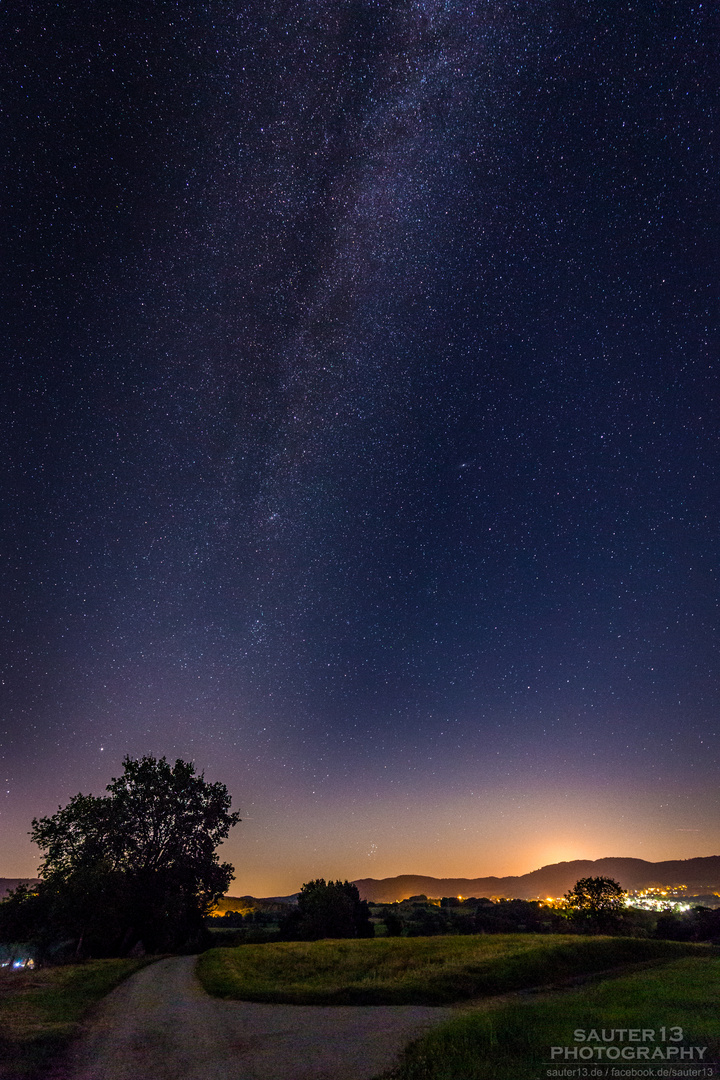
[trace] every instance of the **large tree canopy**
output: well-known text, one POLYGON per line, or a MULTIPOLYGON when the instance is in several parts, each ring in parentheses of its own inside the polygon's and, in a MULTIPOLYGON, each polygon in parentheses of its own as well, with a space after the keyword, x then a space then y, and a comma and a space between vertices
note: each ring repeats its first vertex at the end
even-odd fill
POLYGON ((626 894, 619 883, 615 879, 604 877, 589 877, 578 880, 572 890, 565 894, 565 900, 575 919, 597 925, 611 925, 616 917, 624 910, 626 894))
POLYGON ((45 854, 39 870, 42 881, 35 892, 20 892, 0 916, 0 935, 3 931, 3 919, 17 930, 25 918, 30 937, 73 940, 77 953, 109 954, 126 952, 140 940, 147 949, 177 949, 201 932, 203 918, 227 889, 233 876, 233 866, 219 861, 216 849, 240 818, 230 811, 231 798, 224 784, 207 782, 191 764, 177 759, 173 767, 163 758, 145 757, 138 759, 125 758, 123 775, 112 780, 104 797, 77 795, 53 816, 33 820, 31 836, 45 854))
POLYGON ((297 909, 287 916, 280 927, 284 936, 304 940, 316 940, 324 938, 372 937, 374 933, 367 902, 361 900, 357 886, 347 881, 328 881, 317 879, 303 884, 298 900, 297 909))

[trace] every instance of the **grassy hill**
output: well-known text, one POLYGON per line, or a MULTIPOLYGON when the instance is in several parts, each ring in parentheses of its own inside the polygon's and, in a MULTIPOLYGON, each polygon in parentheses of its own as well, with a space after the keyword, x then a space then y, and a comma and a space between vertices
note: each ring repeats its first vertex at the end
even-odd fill
POLYGON ((311 942, 288 942, 213 949, 200 956, 197 971, 204 988, 215 996, 263 1002, 282 1002, 292 1004, 358 1005, 407 1004, 443 1005, 476 997, 485 997, 633 964, 707 954, 708 946, 649 939, 563 935, 500 934, 496 935, 330 940, 311 942))
POLYGON ((512 1080, 544 1080, 549 1076, 653 1076, 684 1077, 715 1076, 720 1055, 720 957, 709 951, 704 955, 682 959, 575 989, 497 1003, 499 1007, 468 1010, 431 1031, 406 1049, 401 1066, 384 1080, 512 1080), (671 1028, 682 1029, 678 1043, 666 1040, 671 1028), (595 1030, 597 1037, 578 1042, 574 1033, 579 1030, 587 1036, 595 1030), (626 1035, 632 1030, 643 1039, 632 1043, 626 1035))

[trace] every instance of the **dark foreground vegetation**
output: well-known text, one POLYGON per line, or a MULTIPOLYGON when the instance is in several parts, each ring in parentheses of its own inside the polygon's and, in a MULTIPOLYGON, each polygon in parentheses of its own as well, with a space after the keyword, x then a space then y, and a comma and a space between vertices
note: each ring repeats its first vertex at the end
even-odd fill
POLYGON ((48 963, 99 957, 125 956, 137 952, 196 951, 207 943, 204 920, 227 889, 234 873, 229 863, 220 863, 216 849, 240 818, 230 811, 231 798, 223 784, 206 782, 192 764, 177 760, 173 767, 165 759, 148 756, 138 759, 125 758, 123 774, 108 785, 105 797, 78 794, 53 816, 33 820, 31 836, 43 853, 39 883, 19 886, 0 906, 0 944, 25 943, 37 960, 48 963))
MULTIPOLYGON (((439 1026, 406 1049, 401 1066, 384 1080, 545 1080, 550 1070, 577 1069, 575 1076, 610 1075, 613 1064, 627 1069, 652 1064, 659 1069, 671 1067, 665 1075, 678 1076, 672 1068, 677 1059, 646 1061, 620 1061, 564 1060, 564 1048, 578 1049, 574 1031, 638 1029, 655 1033, 653 1040, 645 1043, 649 1048, 675 1046, 687 1055, 698 1046, 704 1055, 683 1062, 685 1069, 709 1065, 711 1071, 693 1075, 713 1075, 712 1064, 720 1061, 720 957, 708 954, 683 959, 574 990, 538 996, 538 1000, 518 999, 493 1009, 466 1011, 448 1023, 439 1026), (663 1028, 667 1034, 672 1027, 682 1028, 682 1039, 673 1045, 662 1041, 663 1028), (562 1048, 553 1058, 551 1047, 562 1048)), ((615 1038, 605 1045, 625 1046, 615 1038)))
POLYGON ((314 941, 326 938, 367 938, 375 936, 375 928, 368 903, 361 900, 357 887, 348 881, 316 879, 304 884, 294 905, 260 901, 243 906, 243 911, 227 911, 221 916, 211 917, 205 922, 215 936, 214 944, 230 946, 264 943, 274 941, 314 941))
POLYGON ((625 965, 705 954, 707 946, 646 939, 571 935, 518 935, 457 936, 280 943, 208 950, 199 959, 197 972, 205 989, 215 996, 265 1002, 282 1002, 292 1004, 439 1005, 562 981, 566 978, 611 970, 625 965))
MULTIPOLYGON (((278 903, 248 900, 242 911, 232 911, 206 920, 214 944, 233 946, 285 940, 316 940, 323 937, 424 937, 428 936, 520 933, 531 934, 610 934, 622 936, 720 944, 720 909, 697 904, 688 911, 652 911, 618 905, 608 911, 598 912, 569 906, 561 908, 538 901, 446 897, 438 901, 418 895, 402 902, 389 904, 366 904, 358 923, 337 918, 323 919, 323 904, 318 904, 312 919, 303 918, 302 910, 278 903)), ((303 890, 325 883, 311 882, 303 890)))
POLYGON ((80 1024, 89 1009, 125 978, 150 961, 139 959, 108 959, 39 970, 14 970, 10 967, 0 968, 0 1074, 4 1080, 42 1080, 52 1075, 54 1067, 80 1029, 80 1024))
POLYGON ((697 904, 687 911, 653 911, 626 905, 626 894, 614 879, 601 877, 580 878, 560 903, 511 899, 465 898, 446 897, 436 902, 420 895, 398 904, 374 905, 370 910, 389 936, 428 936, 440 934, 559 933, 607 934, 698 942, 704 941, 720 943, 720 909, 697 904))

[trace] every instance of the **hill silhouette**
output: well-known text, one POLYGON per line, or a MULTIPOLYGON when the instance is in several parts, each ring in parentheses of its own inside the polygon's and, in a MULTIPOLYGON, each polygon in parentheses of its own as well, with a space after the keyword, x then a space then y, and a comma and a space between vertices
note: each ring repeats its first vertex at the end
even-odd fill
MULTIPOLYGON (((662 885, 686 885, 690 895, 704 893, 720 893, 720 855, 679 860, 673 860, 654 863, 634 858, 610 857, 597 860, 577 860, 546 865, 525 875, 500 877, 494 876, 471 878, 439 878, 423 875, 403 875, 382 879, 367 878, 354 881, 363 899, 379 903, 389 903, 424 894, 431 897, 452 896, 479 896, 531 899, 561 896, 572 888, 579 878, 593 876, 612 877, 626 890, 631 891, 662 885)), ((297 894, 285 897, 262 898, 225 896, 218 904, 218 912, 256 908, 279 911, 296 902, 297 894)), ((0 878, 0 899, 22 882, 30 884, 37 882, 37 878, 0 878)))
POLYGON ((405 875, 382 879, 367 878, 354 881, 363 899, 375 902, 392 902, 423 894, 433 897, 450 896, 496 896, 521 899, 532 899, 561 896, 572 888, 579 878, 594 876, 610 877, 618 881, 624 889, 630 891, 663 885, 686 885, 689 894, 720 891, 720 855, 682 860, 674 860, 655 863, 633 858, 610 857, 597 860, 577 860, 547 865, 522 876, 463 878, 439 878, 417 875, 405 875))
POLYGON ((0 878, 0 900, 4 897, 11 891, 21 884, 37 884, 39 880, 38 878, 0 878))

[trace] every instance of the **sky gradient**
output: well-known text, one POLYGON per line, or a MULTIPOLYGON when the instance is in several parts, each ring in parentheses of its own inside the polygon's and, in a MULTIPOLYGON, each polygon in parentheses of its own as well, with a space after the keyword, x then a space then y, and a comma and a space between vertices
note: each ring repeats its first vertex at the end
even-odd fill
POLYGON ((563 0, 456 0, 86 3, 66 9, 31 1, 0 16, 4 30, 3 427, 0 768, 0 875, 32 874, 39 860, 27 837, 31 817, 52 812, 78 791, 100 794, 127 754, 182 757, 228 787, 243 818, 222 852, 237 866, 233 894, 284 895, 314 877, 513 875, 562 859, 628 856, 659 860, 720 853, 718 603, 717 132, 717 15, 708 4, 563 0))

